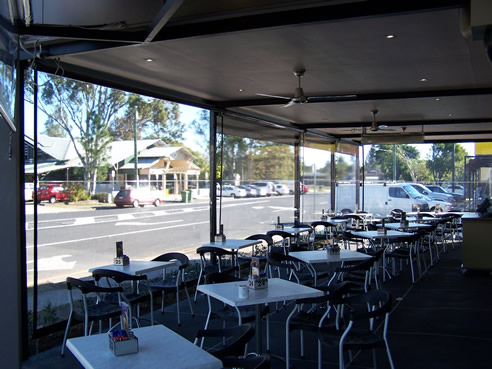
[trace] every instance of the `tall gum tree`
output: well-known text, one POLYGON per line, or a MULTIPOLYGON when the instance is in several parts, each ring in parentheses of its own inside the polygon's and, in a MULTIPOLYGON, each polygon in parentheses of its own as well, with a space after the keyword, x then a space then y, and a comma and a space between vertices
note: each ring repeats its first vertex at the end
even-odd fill
POLYGON ((109 126, 126 103, 126 94, 122 91, 51 75, 43 75, 42 82, 40 86, 40 98, 38 102, 38 106, 52 123, 56 122, 67 134, 72 141, 78 157, 84 169, 84 188, 94 194, 96 182, 98 168, 106 164, 104 160, 107 155, 107 150, 112 139, 109 133, 109 126))

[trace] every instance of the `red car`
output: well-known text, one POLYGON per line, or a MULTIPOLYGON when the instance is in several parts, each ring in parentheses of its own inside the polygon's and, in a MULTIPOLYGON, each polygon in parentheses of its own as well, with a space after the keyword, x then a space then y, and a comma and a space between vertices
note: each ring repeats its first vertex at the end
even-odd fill
POLYGON ((130 206, 137 207, 145 205, 153 205, 157 207, 160 205, 161 201, 159 197, 155 195, 149 190, 137 189, 126 189, 119 191, 114 199, 114 202, 117 207, 130 206))
MULTIPOLYGON (((41 185, 37 190, 37 196, 36 201, 38 202, 45 201, 49 201, 50 203, 54 203, 57 201, 68 201, 68 198, 65 192, 65 190, 61 184, 50 184, 46 185, 41 185)), ((33 196, 34 199, 34 193, 33 196)))

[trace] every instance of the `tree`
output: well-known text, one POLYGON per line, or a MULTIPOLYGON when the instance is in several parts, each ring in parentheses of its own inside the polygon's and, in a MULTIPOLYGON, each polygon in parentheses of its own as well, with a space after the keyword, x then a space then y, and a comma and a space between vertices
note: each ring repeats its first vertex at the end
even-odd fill
POLYGON ((152 138, 159 139, 166 143, 171 143, 182 142, 183 139, 184 127, 179 118, 180 113, 179 108, 179 104, 158 99, 148 98, 135 94, 129 94, 127 98, 127 103, 124 115, 115 119, 110 126, 111 135, 116 139, 129 140, 134 138, 134 125, 136 122, 137 130, 137 139, 152 138))
POLYGON ((430 171, 434 182, 440 184, 441 184, 445 181, 451 180, 453 168, 453 149, 454 151, 454 158, 455 160, 454 165, 457 169, 457 180, 463 179, 463 167, 464 159, 467 154, 466 150, 460 144, 446 143, 441 143, 439 144, 433 144, 431 151, 428 153, 426 163, 427 167, 430 171))
MULTIPOLYGON (((84 188, 94 194, 97 177, 98 168, 106 164, 107 150, 112 138, 109 133, 109 126, 120 110, 126 103, 125 93, 121 91, 57 76, 50 76, 46 75, 41 86, 41 96, 38 106, 47 116, 49 125, 56 123, 64 130, 73 143, 76 153, 84 168, 84 188)), ((28 88, 28 94, 33 90, 28 88)))
POLYGON ((55 121, 53 119, 49 118, 45 123, 45 129, 42 134, 44 134, 51 137, 57 137, 66 138, 67 134, 65 130, 55 121))
MULTIPOLYGON (((419 180, 417 173, 421 172, 420 167, 419 150, 413 146, 405 144, 400 145, 395 145, 396 173, 396 180, 413 181, 415 182, 419 180)), ((366 171, 371 170, 376 170, 383 173, 385 180, 393 179, 393 145, 373 145, 368 154, 365 165, 366 171)))
POLYGON ((251 170, 250 175, 252 180, 281 179, 294 179, 294 165, 292 148, 288 145, 285 145, 267 142, 257 142, 252 147, 248 156, 251 164, 251 170))

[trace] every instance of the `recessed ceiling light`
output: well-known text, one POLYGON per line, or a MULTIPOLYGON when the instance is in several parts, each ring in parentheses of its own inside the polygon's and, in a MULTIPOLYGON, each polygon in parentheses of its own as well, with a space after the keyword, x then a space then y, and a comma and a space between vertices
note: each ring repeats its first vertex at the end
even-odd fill
POLYGON ((435 101, 439 101, 441 99, 439 98, 435 98, 435 101))
POLYGON ((396 37, 394 34, 388 34, 384 37, 386 37, 386 39, 392 39, 396 37))
POLYGON ((245 92, 245 89, 241 88, 240 89, 239 87, 238 92, 245 92))
POLYGON ((153 62, 155 60, 151 58, 146 58, 145 61, 149 62, 153 62))
POLYGON ((448 113, 448 117, 451 117, 452 116, 451 112, 449 115, 448 113))
POLYGON ((425 78, 422 78, 421 77, 420 82, 426 82, 429 81, 425 78))

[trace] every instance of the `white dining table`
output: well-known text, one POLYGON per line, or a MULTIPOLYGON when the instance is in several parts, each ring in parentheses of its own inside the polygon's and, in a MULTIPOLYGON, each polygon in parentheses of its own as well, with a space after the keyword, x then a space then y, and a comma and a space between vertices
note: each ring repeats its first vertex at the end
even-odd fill
MULTIPOLYGON (((384 233, 377 231, 357 231, 351 232, 354 236, 368 239, 372 241, 377 239, 381 239, 381 247, 386 248, 390 243, 390 241, 399 238, 409 237, 413 237, 414 233, 409 232, 405 232, 394 230, 386 230, 386 232, 384 233), (387 245, 384 244, 386 240, 387 245)), ((385 272, 390 273, 386 271, 385 265, 386 263, 385 256, 386 250, 383 254, 383 261, 382 263, 385 272)), ((383 273, 383 282, 385 282, 387 274, 383 273)))
MULTIPOLYGON (((222 283, 201 285, 198 286, 198 290, 208 296, 216 299, 230 306, 237 308, 244 306, 255 306, 256 310, 256 318, 257 354, 262 354, 262 331, 261 308, 266 304, 275 302, 292 300, 297 299, 322 296, 324 292, 301 284, 278 278, 270 278, 268 281, 268 287, 264 289, 249 289, 249 296, 246 298, 239 297, 239 286, 248 282, 243 281, 222 283)), ((212 313, 211 309, 212 304, 209 303, 209 312, 207 322, 212 313)))
POLYGON ((399 223, 385 223, 385 227, 389 229, 395 230, 404 229, 412 230, 413 229, 422 229, 431 228, 432 226, 431 224, 427 223, 426 223, 409 222, 409 223, 403 226, 399 223))
POLYGON ((148 261, 130 260, 129 264, 124 266, 120 265, 111 264, 90 268, 89 271, 91 273, 97 269, 102 269, 106 270, 117 271, 130 275, 141 275, 171 267, 177 264, 173 261, 164 262, 162 261, 148 261))
POLYGON ((314 284, 317 285, 317 273, 312 264, 327 263, 341 263, 351 261, 363 261, 371 258, 371 255, 351 250, 341 249, 339 254, 335 255, 329 254, 327 250, 300 251, 294 252, 290 252, 289 255, 305 263, 310 270, 314 277, 314 284))
POLYGON ((89 369, 109 369, 120 368, 143 369, 218 369, 223 367, 222 362, 218 359, 170 329, 162 325, 155 325, 132 330, 138 339, 139 352, 120 356, 115 356, 109 347, 108 333, 67 339, 67 346, 84 368, 89 369))
POLYGON ((232 251, 234 255, 233 265, 238 266, 238 254, 239 250, 245 248, 250 247, 254 247, 254 246, 262 243, 262 240, 233 239, 229 239, 227 237, 225 241, 214 241, 202 244, 202 247, 215 247, 223 249, 228 249, 232 251))

